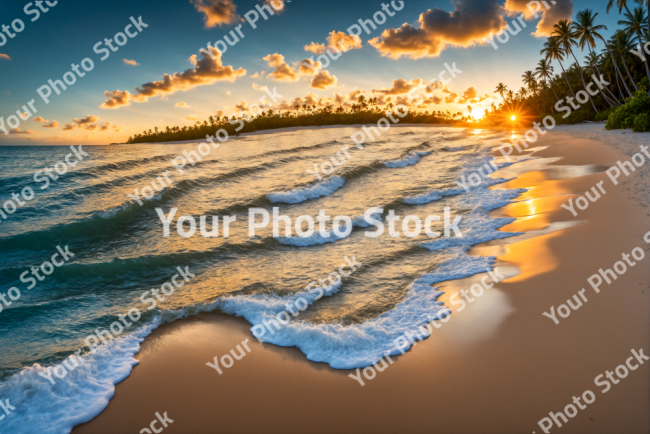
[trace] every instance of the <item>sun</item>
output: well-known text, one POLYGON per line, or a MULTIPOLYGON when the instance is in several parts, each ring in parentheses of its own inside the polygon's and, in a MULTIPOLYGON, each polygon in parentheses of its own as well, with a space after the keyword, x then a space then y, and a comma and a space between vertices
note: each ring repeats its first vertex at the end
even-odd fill
POLYGON ((515 121, 516 117, 515 115, 512 115, 511 118, 512 121, 515 121))

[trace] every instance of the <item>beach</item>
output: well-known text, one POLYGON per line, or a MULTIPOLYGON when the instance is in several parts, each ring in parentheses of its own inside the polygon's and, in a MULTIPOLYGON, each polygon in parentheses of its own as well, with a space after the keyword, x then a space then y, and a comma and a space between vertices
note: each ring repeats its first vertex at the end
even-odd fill
POLYGON ((647 391, 650 368, 646 362, 603 394, 593 378, 626 362, 632 350, 650 352, 648 300, 650 293, 650 275, 646 257, 596 293, 586 280, 601 268, 608 268, 638 246, 647 253, 650 246, 642 239, 650 229, 647 164, 615 186, 604 170, 640 151, 639 144, 650 144, 650 135, 624 131, 606 132, 600 124, 558 127, 535 142, 537 160, 511 165, 495 173, 494 177, 517 178, 490 189, 529 189, 510 204, 490 212, 493 217, 512 217, 518 219, 499 230, 526 234, 476 245, 469 252, 469 256, 497 256, 496 267, 505 277, 461 311, 449 300, 457 293, 480 281, 484 274, 435 284, 444 294, 438 299, 453 311, 448 320, 403 355, 393 356, 384 369, 371 379, 363 375, 363 384, 348 375, 359 371, 332 368, 326 364, 310 362, 299 349, 259 343, 251 334, 251 324, 242 318, 216 313, 204 313, 160 326, 145 339, 135 357, 139 362, 129 376, 115 387, 115 394, 104 411, 90 422, 76 427, 74 433, 140 432, 165 411, 170 420, 165 433, 257 432, 374 433, 411 432, 461 433, 498 433, 543 432, 538 423, 590 389, 597 398, 553 432, 580 433, 644 433, 648 430, 650 403, 647 391), (601 181, 606 193, 575 216, 561 205, 583 194, 601 181), (587 301, 557 324, 542 313, 565 303, 582 289, 587 301), (220 374, 207 364, 245 342, 251 350, 220 374), (517 167, 526 164, 523 174, 517 167))

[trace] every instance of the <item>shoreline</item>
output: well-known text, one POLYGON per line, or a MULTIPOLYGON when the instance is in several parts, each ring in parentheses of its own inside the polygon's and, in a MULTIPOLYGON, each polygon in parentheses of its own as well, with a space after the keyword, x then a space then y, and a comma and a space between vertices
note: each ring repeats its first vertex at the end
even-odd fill
MULTIPOLYGON (((573 166, 612 166, 625 153, 582 136, 604 137, 603 131, 560 126, 535 144, 537 158, 564 157, 561 161, 541 165, 493 189, 532 188, 505 207, 492 211, 491 215, 515 217, 519 219, 500 230, 526 232, 524 236, 474 246, 468 254, 499 257, 496 265, 511 278, 497 284, 462 314, 448 301, 454 294, 479 280, 483 275, 437 284, 445 294, 439 299, 454 311, 449 321, 403 355, 364 387, 347 376, 351 371, 333 369, 324 364, 309 362, 299 350, 258 343, 251 335, 248 321, 218 313, 204 314, 163 325, 145 339, 136 358, 140 361, 127 379, 118 384, 108 407, 91 422, 75 427, 74 433, 138 432, 163 411, 174 421, 165 432, 214 432, 215 427, 224 432, 303 432, 308 425, 313 432, 430 432, 432 423, 438 432, 541 432, 536 423, 550 411, 558 412, 586 389, 597 391, 597 400, 569 421, 563 432, 618 433, 645 433, 650 419, 647 391, 649 372, 644 366, 603 396, 594 386, 593 378, 607 369, 612 370, 629 356, 630 348, 642 348, 650 341, 648 305, 650 279, 644 262, 595 294, 585 280, 601 267, 609 267, 636 246, 646 247, 641 238, 650 228, 647 200, 640 202, 635 186, 642 184, 648 168, 614 187, 603 170, 573 178, 573 166), (559 205, 584 192, 603 179, 608 192, 576 217, 559 205), (582 288, 588 288, 586 304, 556 325, 541 313, 564 302, 582 288), (226 353, 248 338, 251 352, 221 376, 205 364, 226 353)), ((498 178, 516 172, 516 164, 495 173, 498 178)), ((621 130, 606 135, 622 147, 621 130)))

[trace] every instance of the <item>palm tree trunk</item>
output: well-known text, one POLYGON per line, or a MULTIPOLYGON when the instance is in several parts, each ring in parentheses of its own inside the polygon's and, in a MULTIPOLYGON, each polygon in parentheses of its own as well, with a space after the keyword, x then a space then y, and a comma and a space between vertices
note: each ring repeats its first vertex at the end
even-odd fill
MULTIPOLYGON (((616 104, 621 105, 620 101, 615 96, 608 87, 603 87, 606 91, 613 99, 616 103, 616 104)), ((598 76, 603 75, 602 74, 598 66, 597 62, 595 62, 594 65, 596 69, 598 76)), ((602 93, 606 100, 612 105, 612 104, 609 99, 605 93, 602 93)), ((590 50, 591 53, 594 53, 593 50, 590 50)))
POLYGON ((575 93, 574 93, 570 84, 568 80, 568 77, 565 70, 562 65, 561 61, 557 60, 560 65, 563 71, 565 79, 567 83, 569 89, 574 98, 576 97, 575 93))
MULTIPOLYGON (((613 64, 617 73, 618 73, 617 78, 622 76, 614 57, 609 46, 607 42, 605 42, 605 45, 610 55, 613 64)), ((633 95, 625 83, 623 79, 623 84, 629 96, 632 97, 633 95)))
POLYGON ((571 53, 575 60, 580 74, 581 79, 583 83, 583 87, 588 96, 593 108, 596 113, 600 113, 599 112, 594 103, 592 99, 591 95, 587 90, 586 81, 585 83, 584 76, 582 70, 582 68, 576 58, 572 50, 569 47, 569 52, 571 53))
MULTIPOLYGON (((601 94, 610 107, 613 107, 614 105, 612 101, 605 93, 606 92, 601 92, 601 94)), ((596 69, 596 73, 597 73, 599 77, 600 73, 600 72, 597 66, 598 65, 595 65, 596 69)), ((594 70, 592 66, 591 72, 594 74, 594 70)), ((605 90, 609 91, 610 90, 606 88, 608 87, 604 87, 605 90)))
POLYGON ((627 74, 631 82, 635 89, 636 90, 638 91, 638 88, 627 67, 626 62, 623 56, 622 55, 621 59, 624 66, 627 74))

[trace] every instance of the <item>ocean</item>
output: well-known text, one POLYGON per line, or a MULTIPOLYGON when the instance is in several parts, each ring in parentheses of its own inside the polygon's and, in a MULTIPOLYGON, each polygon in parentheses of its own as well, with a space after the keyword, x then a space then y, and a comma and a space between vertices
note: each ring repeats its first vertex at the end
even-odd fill
MULTIPOLYGON (((344 370, 368 366, 387 354, 400 354, 394 340, 408 332, 422 333, 422 325, 452 312, 439 299, 436 283, 478 274, 492 268, 496 258, 467 255, 472 245, 519 234, 498 231, 514 219, 489 217, 489 212, 515 200, 522 190, 491 190, 487 187, 505 181, 492 177, 466 191, 456 182, 492 161, 492 150, 505 142, 505 134, 481 130, 449 128, 394 127, 360 149, 350 140, 355 128, 334 128, 284 132, 231 139, 179 173, 171 160, 197 149, 198 144, 83 146, 86 156, 76 165, 40 175, 34 181, 35 174, 64 161, 70 147, 0 147, 0 229, 0 301, 0 400, 16 408, 0 422, 0 433, 65 433, 103 411, 114 392, 114 385, 130 375, 141 342, 157 326, 202 312, 218 311, 242 317, 259 330, 293 305, 300 307, 275 329, 266 328, 260 339, 272 345, 298 347, 308 360, 344 370), (387 231, 374 238, 367 233, 376 229, 362 216, 371 208, 383 208, 372 216, 385 224, 389 209, 401 216, 444 216, 446 207, 453 216, 461 216, 461 236, 433 238, 424 232, 416 236, 393 236, 387 231), (306 236, 273 234, 272 224, 249 235, 251 207, 267 211, 272 217, 274 208, 294 223, 301 216, 349 216, 351 231, 306 236), (166 238, 159 212, 168 215, 175 207, 177 216, 193 216, 197 226, 193 236, 181 236, 174 221, 166 238), (211 216, 219 216, 219 237, 202 237, 199 216, 206 216, 207 230, 213 229, 211 216), (223 216, 237 217, 230 225, 228 237, 223 236, 223 216), (11 198, 28 187, 34 192, 31 200, 11 198), (141 203, 130 198, 137 187, 141 203), (87 342, 98 343, 90 353, 87 342), (313 173, 315 163, 322 181, 313 173), (169 283, 176 274, 178 286, 169 283)), ((498 158, 494 164, 499 167, 510 164, 498 158)), ((441 221, 432 230, 442 231, 441 221)))

